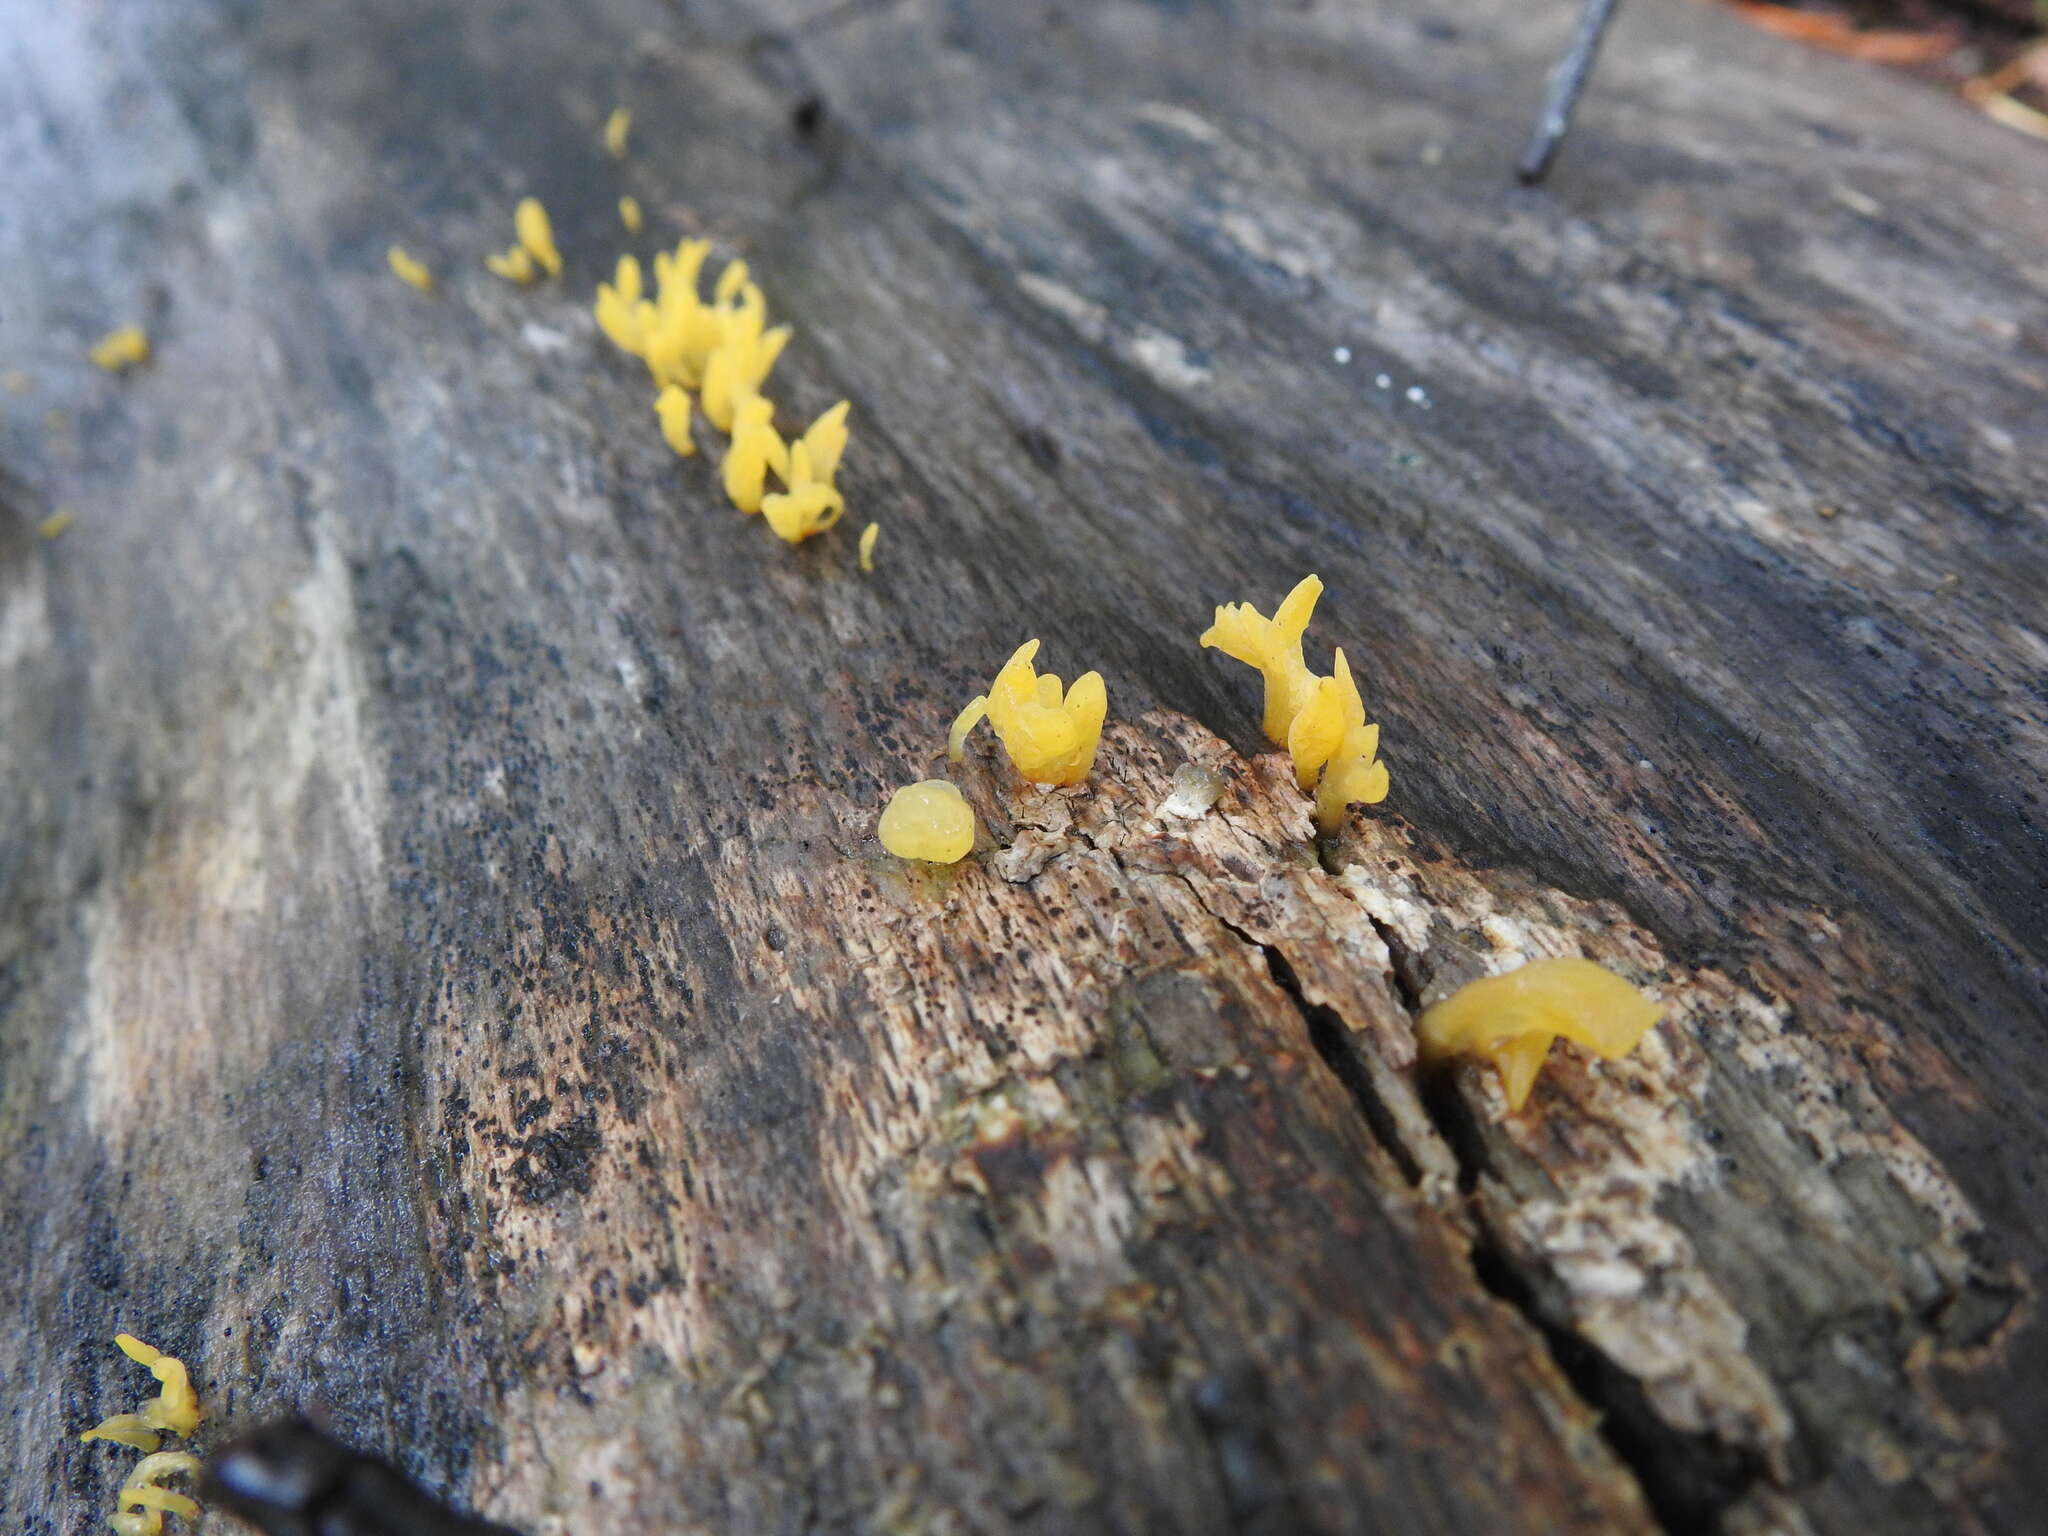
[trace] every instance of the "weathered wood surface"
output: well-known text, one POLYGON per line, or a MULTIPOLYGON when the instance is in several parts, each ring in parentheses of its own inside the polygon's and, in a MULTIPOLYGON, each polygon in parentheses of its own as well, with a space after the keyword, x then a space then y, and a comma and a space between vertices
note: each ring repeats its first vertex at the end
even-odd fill
POLYGON ((2048 1491, 2040 1190, 2047 1136, 2042 422, 2048 371, 2043 156, 1954 104, 1673 1, 1630 8, 1550 189, 1517 191, 1507 175, 1568 7, 900 4, 770 47, 798 6, 8 1, 0 31, 0 347, 36 388, 0 398, 0 1298, 0 1525, 90 1530, 122 1459, 70 1436, 140 1392, 105 1341, 124 1326, 186 1356, 220 1425, 300 1405, 492 1516, 540 1531, 2024 1530, 2048 1491), (798 335, 777 377, 796 416, 851 396, 850 499, 886 530, 872 579, 839 535, 791 552, 721 505, 709 466, 668 457, 637 379, 586 318, 627 190, 651 213, 641 249, 696 228, 747 254, 798 335), (945 720, 1027 634, 1059 671, 1105 670, 1116 724, 1086 791, 1026 794, 986 755, 966 775, 989 845, 954 874, 909 876, 870 839, 887 788, 932 769, 945 720), (1314 641, 1362 657, 1396 790, 1319 858, 1302 804, 1257 740, 1254 679, 1192 643, 1215 601, 1274 598, 1308 568, 1330 583, 1314 641), (1557 1060, 1520 1118, 1477 1071, 1430 1086, 1412 1068, 1417 1004, 1511 958, 1579 948, 1668 996, 1673 1016, 1627 1064, 1557 1060), (478 270, 528 190, 554 210, 569 280, 517 292, 478 270), (86 343, 125 317, 150 323, 160 358, 120 383, 83 366, 86 343), (1183 761, 1228 777, 1218 812, 1187 824, 1154 813, 1183 761), (396 238, 443 274, 426 301, 382 270, 396 238), (606 160, 596 130, 615 101, 637 113, 629 162, 606 160), (825 98, 819 134, 790 132, 793 96, 825 98), (78 521, 48 544, 29 530, 57 504, 78 521))

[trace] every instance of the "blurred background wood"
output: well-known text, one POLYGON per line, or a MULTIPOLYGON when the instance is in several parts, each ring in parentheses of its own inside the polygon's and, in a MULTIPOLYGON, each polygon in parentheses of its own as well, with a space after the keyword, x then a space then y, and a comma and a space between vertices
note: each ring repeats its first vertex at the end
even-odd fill
POLYGON ((528 1531, 2025 1530, 2048 1485, 2028 1438, 2048 1410, 2039 1183, 2046 1153, 2042 427, 2048 220, 2039 149, 1938 96, 1673 0, 1629 7, 1549 185, 1516 189, 1511 167, 1570 7, 921 3, 860 7, 809 31, 794 4, 5 3, 0 359, 24 387, 0 397, 0 1382, 0 1524, 38 1534, 92 1528, 126 1463, 76 1432, 145 1393, 109 1340, 123 1327, 189 1360, 220 1435, 299 1407, 461 1502, 528 1531), (644 378, 596 337, 587 302, 616 255, 695 230, 746 256, 797 337, 776 377, 791 422, 851 398, 847 528, 792 552, 722 504, 712 463, 667 454, 644 378), (1059 672, 1105 671, 1115 724, 1087 791, 1027 794, 983 750, 962 775, 988 842, 954 873, 907 872, 870 838, 888 789, 932 771, 951 714, 1029 634, 1059 672), (1217 601, 1271 602, 1310 568, 1328 583, 1311 655, 1344 645, 1383 724, 1394 795, 1319 855, 1302 801, 1257 739, 1256 680, 1193 642, 1217 601), (1413 1012, 1472 974, 1562 949, 1591 953, 1668 998, 1672 1015, 1627 1064, 1558 1055, 1520 1118, 1482 1072, 1415 1078, 1413 1012), (553 211, 567 277, 522 291, 480 269, 528 192, 553 211), (118 381, 83 363, 99 333, 144 322, 157 359, 118 381), (1222 774, 1224 801, 1195 822, 1155 811, 1185 762, 1222 774), (439 274, 429 299, 384 269, 394 240, 439 274), (636 114, 624 162, 599 143, 616 103, 636 114), (866 518, 884 527, 873 577, 852 556, 866 518))

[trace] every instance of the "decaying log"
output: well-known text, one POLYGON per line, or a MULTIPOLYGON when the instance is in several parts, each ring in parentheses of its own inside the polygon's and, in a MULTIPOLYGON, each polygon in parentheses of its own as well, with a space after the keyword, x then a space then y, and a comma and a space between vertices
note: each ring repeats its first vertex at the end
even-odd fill
POLYGON ((2048 1154, 2042 469, 2048 216, 2037 149, 1935 96, 1673 0, 1628 9, 1552 186, 1515 189, 1510 168, 1570 7, 877 4, 807 29, 796 4, 7 3, 0 117, 13 217, 0 222, 0 346, 29 391, 0 396, 0 1382, 0 1525, 42 1534, 94 1527, 122 1461, 76 1432, 144 1390, 107 1341, 125 1327, 189 1360, 213 1417, 198 1441, 298 1408, 492 1518, 535 1532, 2022 1531, 2048 1490, 2040 1184, 2048 1154), (616 254, 699 229, 748 259, 797 335, 775 377, 790 422, 850 397, 849 528, 880 520, 879 569, 860 574, 848 530, 787 550, 658 440, 645 378, 596 335, 587 301, 616 254), (1283 762, 1257 739, 1256 679, 1193 642, 1217 601, 1271 602, 1311 568, 1328 583, 1310 654, 1343 644, 1383 725, 1395 793, 1321 848, 1283 762), (1026 791, 984 745, 959 770, 986 836, 956 870, 900 866, 871 837, 889 789, 937 770, 950 716, 1030 634, 1058 672, 1105 671, 1114 721, 1087 787, 1026 791), (1415 1013, 1468 978, 1560 951, 1599 958, 1671 1005, 1639 1054, 1607 1065, 1560 1046, 1525 1113, 1508 1116, 1488 1071, 1417 1074, 1415 1013), (546 201, 570 263, 565 280, 520 290, 481 272, 524 193, 546 201), (118 381, 83 364, 101 330, 146 322, 157 358, 118 381), (1188 763, 1223 781, 1206 815, 1161 808, 1188 763), (441 276, 425 298, 383 269, 396 240, 441 276), (608 158, 598 128, 619 101, 636 113, 631 154, 608 158), (630 191, 650 217, 634 242, 613 210, 630 191))

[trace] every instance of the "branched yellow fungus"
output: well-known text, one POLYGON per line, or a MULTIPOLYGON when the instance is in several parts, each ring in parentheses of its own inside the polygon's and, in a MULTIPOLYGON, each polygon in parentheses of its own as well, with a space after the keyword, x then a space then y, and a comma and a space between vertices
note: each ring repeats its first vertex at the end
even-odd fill
POLYGON ((724 310, 722 337, 704 365, 702 401, 707 418, 722 431, 729 431, 739 405, 759 393, 792 331, 786 324, 765 331, 765 302, 758 287, 750 283, 743 288, 738 306, 724 310))
POLYGON ((1302 638, 1323 588, 1318 577, 1311 575, 1301 580, 1283 600, 1270 620, 1248 603, 1219 605, 1212 624, 1200 637, 1201 646, 1214 648, 1261 671, 1265 684, 1263 730, 1271 742, 1284 746, 1296 715, 1310 702, 1319 681, 1303 661, 1302 638))
POLYGON ((858 553, 860 569, 865 573, 871 573, 874 569, 874 553, 879 533, 879 524, 871 521, 864 529, 858 542, 858 553))
POLYGON ((733 421, 730 444, 723 464, 722 479, 728 496, 739 510, 750 515, 761 512, 767 473, 771 470, 787 484, 790 472, 789 449, 772 422, 774 406, 765 398, 757 395, 741 405, 733 421))
POLYGON ((606 121, 603 132, 603 141, 608 152, 615 158, 623 158, 626 152, 632 117, 630 110, 622 105, 614 109, 606 121))
POLYGON ((139 327, 130 325, 118 328, 106 334, 90 351, 90 360, 101 369, 111 372, 119 372, 147 361, 151 355, 151 347, 145 332, 139 327))
POLYGON ((183 1362, 157 1350, 129 1334, 117 1334, 115 1343, 131 1360, 148 1367, 162 1388, 159 1395, 141 1403, 134 1413, 114 1415, 83 1434, 80 1440, 108 1439, 153 1453, 160 1443, 156 1431, 166 1431, 189 1436, 198 1426, 203 1416, 183 1362))
POLYGON ((1348 729, 1316 786, 1316 819, 1320 833, 1332 837, 1342 825, 1347 808, 1353 804, 1376 804, 1385 799, 1391 785, 1387 766, 1376 758, 1379 736, 1378 724, 1367 724, 1348 729))
POLYGON ((692 431, 692 409, 689 395, 678 386, 672 384, 663 388, 657 398, 655 408, 664 439, 673 451, 680 456, 693 456, 696 452, 692 431))
POLYGON ((1291 723, 1286 741, 1300 787, 1315 790, 1317 827, 1325 836, 1334 834, 1342 823, 1347 806, 1354 803, 1377 803, 1385 798, 1390 784, 1387 767, 1376 760, 1379 726, 1368 723, 1365 708, 1342 648, 1335 651, 1333 676, 1316 680, 1316 690, 1291 723))
POLYGON ((497 275, 522 286, 533 282, 538 274, 531 254, 522 246, 516 244, 503 253, 496 253, 485 257, 486 268, 497 275))
POLYGON ((801 439, 789 449, 787 482, 789 489, 784 493, 763 496, 760 510, 774 532, 792 545, 831 528, 844 513, 844 497, 834 486, 812 474, 807 444, 801 439))
POLYGON ((842 400, 826 410, 806 430, 801 440, 806 449, 813 476, 818 480, 833 482, 850 435, 845 421, 850 409, 850 402, 842 400))
POLYGON ((202 1466, 197 1456, 184 1452, 164 1452, 146 1456, 130 1473, 117 1498, 119 1512, 109 1519, 118 1536, 159 1536, 163 1529, 163 1515, 170 1512, 192 1520, 201 1510, 193 1498, 158 1486, 164 1478, 177 1475, 196 1477, 202 1466))
POLYGON ((1664 1009, 1619 976, 1582 957, 1542 958, 1503 975, 1477 980, 1424 1011, 1417 1028, 1422 1061, 1432 1064, 1461 1053, 1481 1056, 1495 1063, 1510 1110, 1522 1108, 1554 1038, 1569 1039, 1605 1059, 1619 1059, 1633 1051, 1664 1009))
POLYGON ((622 255, 618 260, 613 283, 599 285, 592 312, 600 329, 619 349, 640 356, 644 350, 646 317, 641 312, 643 301, 643 280, 639 262, 632 255, 622 255))
POLYGON ((958 761, 967 735, 982 718, 988 718, 1013 765, 1024 778, 1040 784, 1064 786, 1080 783, 1092 765, 1106 716, 1106 687, 1099 673, 1090 671, 1064 690, 1056 674, 1037 675, 1032 663, 1041 643, 1034 638, 1018 648, 995 678, 987 694, 972 700, 949 731, 948 755, 958 761))
POLYGON ((629 232, 637 233, 642 229, 644 220, 642 208, 637 199, 629 194, 620 198, 618 206, 621 221, 625 229, 629 232))
POLYGON ((424 294, 432 292, 435 283, 430 270, 401 247, 394 244, 388 248, 387 259, 391 270, 403 281, 424 294))
POLYGON ((517 204, 514 215, 515 230, 519 244, 530 256, 534 262, 551 276, 559 275, 562 269, 562 259, 555 242, 550 219, 542 204, 536 198, 526 197, 517 204))
POLYGON ((977 827, 972 810, 956 786, 945 780, 926 780, 897 789, 881 816, 877 830, 884 847, 899 858, 951 864, 964 857, 973 847, 977 827))

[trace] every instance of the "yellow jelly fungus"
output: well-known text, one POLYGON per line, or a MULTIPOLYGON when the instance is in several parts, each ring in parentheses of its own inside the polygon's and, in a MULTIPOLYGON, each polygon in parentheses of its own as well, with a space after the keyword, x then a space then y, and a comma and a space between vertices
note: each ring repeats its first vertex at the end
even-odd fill
POLYGON ((178 1475, 197 1477, 202 1467, 198 1457, 187 1452, 164 1452, 146 1456, 130 1473, 118 1496, 119 1513, 110 1518, 110 1523, 119 1536, 158 1536, 163 1529, 163 1515, 170 1512, 191 1520, 200 1513, 200 1506, 192 1497, 156 1486, 165 1478, 178 1475))
POLYGON ((879 820, 878 834, 885 848, 896 857, 948 864, 955 863, 971 851, 976 833, 975 815, 956 786, 945 780, 926 780, 897 789, 879 820))
POLYGON ((593 313, 600 330, 620 349, 636 355, 642 351, 644 343, 643 318, 639 312, 643 291, 642 273, 638 260, 629 254, 619 257, 613 284, 599 284, 593 313))
POLYGON ((1462 1053, 1481 1056, 1495 1063, 1510 1111, 1522 1108, 1553 1039, 1563 1037, 1610 1061, 1628 1055, 1662 1014, 1664 1008, 1617 975, 1582 957, 1540 959, 1505 974, 1475 981, 1424 1011, 1417 1029, 1422 1061, 1431 1064, 1462 1053))
POLYGON ((1391 783, 1386 765, 1376 759, 1380 726, 1368 724, 1348 729, 1316 786, 1316 818, 1319 831, 1326 836, 1333 836, 1343 824, 1347 808, 1354 803, 1376 804, 1385 799, 1391 783))
POLYGON ((874 553, 879 533, 879 523, 871 522, 864 528, 858 543, 859 568, 865 573, 871 573, 874 569, 874 553))
POLYGON ((1259 669, 1265 680, 1264 732, 1275 745, 1287 745, 1289 730, 1297 714, 1310 702, 1320 680, 1307 668, 1302 652, 1302 638, 1323 587, 1318 577, 1310 575, 1296 585, 1268 620, 1248 603, 1221 605, 1216 610, 1213 624, 1200 637, 1200 645, 1221 650, 1228 656, 1259 669))
POLYGON ((1026 780, 1061 787, 1081 782, 1091 768, 1106 715, 1106 687, 1099 673, 1090 671, 1063 691, 1056 674, 1037 675, 1032 664, 1041 642, 1034 638, 1018 648, 995 678, 987 694, 970 702, 949 731, 948 753, 956 762, 964 749, 965 736, 986 716, 1014 766, 1026 780))
POLYGON ((832 527, 844 513, 844 497, 831 483, 816 478, 812 473, 806 444, 801 440, 789 449, 788 492, 763 496, 760 511, 775 533, 790 544, 798 543, 832 527))
POLYGON ((689 394, 676 385, 667 385, 658 395, 655 407, 662 434, 669 447, 680 456, 693 456, 696 452, 692 431, 692 410, 689 394))
POLYGON ((842 400, 822 413, 806 430, 801 440, 807 452, 812 474, 818 481, 833 482, 849 437, 846 421, 851 402, 842 400))
POLYGON ((514 221, 519 244, 539 267, 552 276, 559 275, 562 269, 562 259, 555 242, 550 219, 542 204, 536 198, 528 197, 521 200, 515 208, 514 221))
POLYGON ((750 515, 761 512, 767 473, 771 470, 787 484, 790 473, 789 449, 773 425, 773 404, 763 397, 755 396, 741 405, 733 421, 730 445, 722 469, 723 486, 736 508, 750 515))
POLYGON ((111 372, 118 372, 147 361, 152 353, 145 331, 133 325, 118 328, 105 335, 90 351, 90 360, 101 369, 111 372))
POLYGON ((424 294, 431 292, 435 284, 429 269, 399 246, 395 244, 388 248, 387 259, 391 270, 403 281, 424 294))
POLYGON ((156 1451, 161 1443, 160 1437, 139 1414, 125 1413, 111 1416, 80 1436, 81 1442, 89 1442, 96 1439, 108 1440, 148 1452, 156 1451))
POLYGON ((620 198, 618 208, 622 224, 628 232, 638 233, 642 228, 644 220, 641 205, 635 197, 627 195, 620 198))
POLYGON ((526 285, 535 280, 537 273, 532 257, 522 246, 514 245, 502 254, 492 254, 485 258, 486 268, 495 274, 517 284, 526 285))
POLYGON ((73 523, 75 514, 68 508, 60 508, 38 522, 36 530, 39 537, 45 540, 52 540, 61 536, 73 523))
POLYGON ((114 1415, 83 1434, 80 1440, 107 1439, 150 1452, 158 1449, 158 1430, 190 1436, 204 1417, 183 1362, 157 1350, 129 1334, 119 1334, 114 1342, 132 1360, 148 1367, 161 1386, 160 1394, 140 1404, 134 1413, 114 1415))
POLYGON ((603 141, 608 152, 615 158, 622 158, 626 152, 632 117, 630 110, 620 105, 614 109, 606 121, 603 132, 603 141))
POLYGON ((792 332, 787 324, 764 331, 765 309, 758 287, 748 284, 738 307, 725 313, 723 337, 704 365, 702 399, 706 417, 722 431, 729 431, 740 404, 759 393, 792 332))

